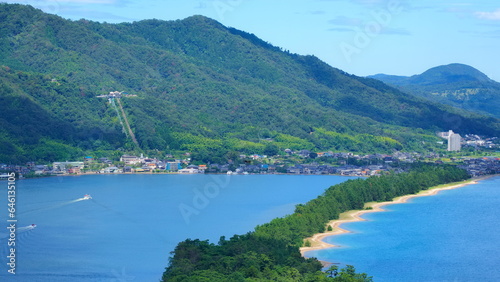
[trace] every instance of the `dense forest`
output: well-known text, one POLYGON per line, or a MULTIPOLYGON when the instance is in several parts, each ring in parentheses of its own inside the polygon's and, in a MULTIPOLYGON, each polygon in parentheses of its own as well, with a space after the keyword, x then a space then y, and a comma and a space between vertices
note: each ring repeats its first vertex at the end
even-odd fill
POLYGON ((268 223, 256 227, 255 231, 242 235, 236 235, 228 239, 221 237, 217 244, 197 239, 193 240, 189 239, 178 244, 172 254, 169 265, 163 275, 163 281, 355 281, 372 281, 365 273, 356 273, 354 266, 348 266, 340 271, 334 267, 326 273, 321 272, 322 265, 314 258, 305 259, 301 256, 299 249, 304 243, 304 239, 316 233, 324 232, 329 221, 338 218, 340 213, 355 209, 363 209, 364 203, 376 201, 387 201, 399 196, 416 193, 436 185, 464 180, 470 177, 465 171, 453 166, 439 166, 418 164, 410 172, 363 179, 350 180, 330 187, 321 195, 305 204, 297 205, 294 213, 282 218, 277 218, 268 223))
POLYGON ((379 75, 370 76, 409 93, 442 103, 447 104, 468 110, 487 114, 495 117, 500 118, 500 113, 498 110, 500 107, 500 83, 489 78, 484 74, 478 70, 470 66, 461 64, 451 64, 432 68, 421 74, 408 77, 379 74, 379 75))
POLYGON ((313 56, 302 56, 284 51, 261 40, 255 35, 224 26, 208 17, 196 16, 174 21, 146 20, 131 23, 109 24, 85 20, 73 21, 45 13, 26 5, 0 4, 0 141, 0 162, 51 161, 74 158, 89 154, 99 157, 126 152, 169 153, 176 151, 192 152, 195 159, 206 162, 226 162, 228 154, 269 152, 271 148, 299 150, 299 149, 389 153, 398 150, 424 151, 444 149, 434 132, 452 129, 460 133, 472 133, 494 136, 500 135, 500 120, 473 114, 411 96, 376 80, 354 76, 332 67, 313 56), (120 99, 139 145, 137 149, 123 131, 117 114, 107 99, 95 97, 113 91, 124 91, 138 96, 120 99))

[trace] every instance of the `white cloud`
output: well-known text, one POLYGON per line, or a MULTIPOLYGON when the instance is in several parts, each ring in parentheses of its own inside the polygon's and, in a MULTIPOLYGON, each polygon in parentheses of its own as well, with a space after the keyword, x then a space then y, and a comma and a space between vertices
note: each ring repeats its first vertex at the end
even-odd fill
POLYGON ((477 17, 480 19, 489 20, 500 20, 500 8, 495 11, 491 12, 476 12, 475 15, 477 17))
POLYGON ((500 30, 484 31, 477 31, 465 30, 461 30, 458 32, 465 34, 477 37, 488 38, 499 39, 500 37, 500 30))

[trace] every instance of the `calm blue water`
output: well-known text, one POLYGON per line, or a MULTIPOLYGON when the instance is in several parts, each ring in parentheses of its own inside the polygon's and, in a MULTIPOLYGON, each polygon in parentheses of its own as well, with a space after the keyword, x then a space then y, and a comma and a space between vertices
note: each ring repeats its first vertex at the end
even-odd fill
POLYGON ((249 175, 245 176, 209 175, 97 175, 74 177, 58 177, 17 181, 17 220, 16 255, 17 263, 15 276, 7 273, 7 258, 9 254, 7 243, 7 181, 1 181, 0 212, 0 281, 158 281, 168 263, 169 254, 179 242, 189 238, 208 239, 216 243, 222 235, 229 237, 235 234, 243 234, 252 230, 255 226, 292 212, 296 204, 305 202, 316 197, 331 185, 345 181, 346 177, 328 176, 249 175), (85 194, 90 194, 94 199, 75 201, 85 194), (24 227, 34 223, 38 226, 31 230, 24 227))
POLYGON ((307 256, 315 256, 321 260, 354 265, 358 271, 365 272, 374 277, 375 281, 500 281, 500 272, 498 268, 500 262, 500 177, 482 181, 478 184, 441 192, 434 196, 414 198, 409 203, 386 206, 387 212, 371 213, 363 216, 369 221, 344 224, 343 227, 355 232, 338 236, 328 237, 326 241, 342 247, 338 248, 309 252, 307 256))

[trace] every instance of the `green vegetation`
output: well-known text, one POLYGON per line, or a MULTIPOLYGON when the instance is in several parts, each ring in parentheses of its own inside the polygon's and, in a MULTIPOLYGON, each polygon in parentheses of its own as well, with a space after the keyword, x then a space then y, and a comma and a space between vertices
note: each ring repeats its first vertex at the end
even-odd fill
POLYGON ((178 244, 163 277, 163 281, 371 281, 371 278, 364 274, 355 273, 354 267, 348 266, 339 272, 336 267, 331 268, 325 273, 321 272, 322 265, 314 258, 306 259, 301 256, 298 248, 309 243, 303 239, 317 233, 324 232, 327 222, 338 217, 340 213, 355 209, 362 209, 366 202, 391 200, 395 197, 418 192, 440 184, 454 182, 470 178, 466 172, 453 166, 435 166, 422 164, 417 166, 409 173, 393 174, 365 179, 350 180, 329 188, 319 197, 305 204, 297 205, 294 214, 281 218, 277 218, 266 224, 256 227, 254 232, 250 232, 244 235, 236 235, 228 240, 222 236, 217 244, 196 240, 187 240, 178 244))
POLYGON ((254 35, 226 27, 215 21, 201 16, 195 16, 175 21, 146 20, 132 23, 110 24, 82 20, 72 21, 44 13, 29 6, 14 4, 0 4, 0 131, 0 162, 19 163, 26 161, 57 161, 90 154, 99 155, 103 152, 145 152, 149 155, 190 151, 195 160, 201 162, 223 162, 238 154, 272 154, 286 149, 319 151, 326 150, 366 153, 390 153, 395 150, 434 151, 445 148, 434 135, 435 131, 449 130, 495 136, 500 135, 500 120, 468 115, 448 107, 430 103, 407 95, 378 81, 349 75, 328 65, 315 57, 291 54, 260 40, 254 35), (116 109, 103 98, 95 98, 112 91, 125 91, 138 97, 122 98, 121 103, 140 148, 123 131, 116 109))
POLYGON ((500 99, 498 98, 500 93, 500 83, 489 79, 487 76, 471 66, 460 64, 452 64, 433 68, 419 75, 408 77, 385 75, 376 75, 372 77, 380 80, 392 85, 400 88, 406 92, 432 100, 483 114, 485 113, 495 117, 500 118, 500 114, 498 110, 500 107, 500 99))
POLYGON ((20 164, 29 161, 41 161, 67 160, 81 157, 84 150, 93 151, 114 149, 123 145, 123 137, 118 123, 112 121, 116 116, 112 110, 107 107, 104 101, 89 97, 79 89, 62 79, 54 83, 49 76, 37 74, 13 71, 7 67, 0 67, 0 125, 0 162, 16 163, 20 164))

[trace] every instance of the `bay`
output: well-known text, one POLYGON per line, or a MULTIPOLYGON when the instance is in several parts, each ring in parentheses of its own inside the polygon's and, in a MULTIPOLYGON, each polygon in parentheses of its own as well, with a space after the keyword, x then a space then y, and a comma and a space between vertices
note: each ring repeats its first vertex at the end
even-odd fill
POLYGON ((16 240, 16 275, 9 274, 7 264, 10 253, 8 242, 7 181, 1 181, 3 194, 0 198, 0 281, 159 281, 170 256, 177 243, 188 238, 206 240, 216 243, 222 235, 227 237, 252 231, 256 225, 265 223, 276 217, 292 213, 295 205, 315 198, 330 186, 351 178, 337 176, 239 175, 86 175, 84 176, 43 178, 17 181, 16 208, 17 229, 16 240), (81 200, 84 194, 91 194, 92 200, 81 200), (28 228, 32 224, 37 224, 36 228, 28 228))
POLYGON ((406 203, 385 206, 386 212, 369 213, 362 216, 366 221, 343 224, 341 227, 354 232, 328 237, 324 241, 341 247, 310 252, 306 255, 316 257, 321 260, 337 263, 342 267, 347 264, 354 265, 358 271, 367 273, 378 281, 500 281, 500 274, 498 267, 500 260, 500 176, 452 190, 439 191, 438 195, 414 198, 406 203))

